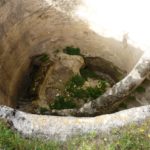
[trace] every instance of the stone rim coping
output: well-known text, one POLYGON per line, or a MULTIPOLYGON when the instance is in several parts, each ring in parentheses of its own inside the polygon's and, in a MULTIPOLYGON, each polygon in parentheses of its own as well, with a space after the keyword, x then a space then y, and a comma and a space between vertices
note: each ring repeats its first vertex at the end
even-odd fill
POLYGON ((75 117, 67 116, 69 117, 54 116, 40 115, 25 113, 6 106, 0 106, 0 118, 2 118, 9 122, 11 122, 13 128, 17 130, 22 135, 26 137, 31 137, 42 138, 50 140, 64 141, 71 137, 78 135, 94 132, 103 134, 108 133, 113 129, 116 128, 123 127, 129 124, 134 123, 140 123, 149 118, 150 118, 150 105, 139 107, 121 111, 116 113, 103 115, 95 117, 75 117))

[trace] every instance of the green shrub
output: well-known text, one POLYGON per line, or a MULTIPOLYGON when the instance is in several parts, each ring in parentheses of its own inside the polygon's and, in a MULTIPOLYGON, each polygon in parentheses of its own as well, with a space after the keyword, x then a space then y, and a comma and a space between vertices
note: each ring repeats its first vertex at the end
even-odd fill
POLYGON ((98 83, 98 87, 103 94, 106 90, 107 86, 107 81, 103 80, 99 80, 98 83))
POLYGON ((40 110, 40 114, 46 114, 44 113, 48 111, 48 109, 47 108, 41 107, 38 109, 40 110))
POLYGON ((87 95, 85 94, 87 94, 85 90, 81 88, 75 88, 73 92, 71 94, 74 98, 78 98, 83 99, 87 97, 87 95))
POLYGON ((99 81, 97 86, 95 87, 89 87, 85 89, 84 87, 83 89, 84 82, 85 84, 85 80, 82 76, 78 75, 75 75, 68 81, 65 87, 64 93, 56 98, 53 104, 50 104, 50 108, 53 109, 68 109, 77 107, 76 103, 77 101, 75 100, 83 100, 85 102, 89 101, 87 100, 92 100, 97 98, 101 95, 106 91, 107 83, 106 81, 100 80, 99 81))
POLYGON ((128 100, 136 100, 136 97, 133 95, 129 95, 128 98, 128 100))
POLYGON ((49 56, 46 54, 42 54, 39 56, 36 57, 39 58, 40 61, 43 62, 47 62, 49 60, 49 56))
POLYGON ((136 92, 140 93, 144 93, 145 92, 145 88, 141 86, 140 86, 136 88, 135 91, 136 92))
POLYGON ((87 78, 97 78, 99 76, 93 71, 92 71, 86 67, 85 68, 81 68, 80 71, 81 74, 83 78, 85 78, 87 81, 87 78))
POLYGON ((69 98, 62 96, 57 96, 54 102, 55 103, 50 104, 50 109, 59 109, 57 110, 64 109, 68 109, 71 108, 69 109, 74 108, 76 107, 75 103, 73 103, 73 101, 69 98))
POLYGON ((87 96, 88 98, 95 99, 99 97, 101 94, 102 96, 102 94, 101 90, 97 87, 92 88, 94 87, 88 87, 86 90, 87 96))
POLYGON ((63 50, 64 53, 71 55, 82 55, 80 53, 80 49, 78 48, 74 48, 73 46, 69 46, 64 49, 63 50))
POLYGON ((86 90, 87 99, 88 98, 90 98, 92 100, 97 98, 103 94, 106 90, 107 86, 107 82, 103 80, 99 80, 98 85, 95 87, 88 87, 86 90))
POLYGON ((69 94, 70 93, 73 97, 74 93, 76 93, 78 90, 78 93, 81 93, 81 90, 83 93, 83 89, 82 91, 81 88, 85 82, 85 80, 82 76, 78 75, 76 75, 72 77, 67 83, 65 88, 69 94))
POLYGON ((78 86, 82 86, 84 84, 85 80, 83 77, 77 74, 78 75, 73 76, 71 80, 70 81, 71 83, 72 81, 74 85, 78 86))
POLYGON ((85 81, 85 80, 82 76, 78 75, 75 75, 75 76, 71 78, 71 79, 66 85, 66 89, 67 91, 70 95, 71 96, 75 98, 80 98, 84 99, 85 98, 89 98, 94 99, 98 97, 103 93, 105 92, 107 85, 106 86, 107 82, 106 81, 100 80, 99 79, 98 86, 94 87, 88 87, 87 89, 83 89, 82 87, 85 81))

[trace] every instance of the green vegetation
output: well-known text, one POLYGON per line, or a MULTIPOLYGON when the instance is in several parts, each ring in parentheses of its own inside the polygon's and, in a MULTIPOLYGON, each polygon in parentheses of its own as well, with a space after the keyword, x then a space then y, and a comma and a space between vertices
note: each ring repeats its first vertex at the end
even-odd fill
POLYGON ((87 78, 98 78, 98 75, 93 71, 86 67, 85 68, 81 68, 80 71, 81 75, 87 80, 87 78))
POLYGON ((40 60, 41 62, 45 62, 49 61, 49 56, 46 54, 42 54, 36 57, 36 58, 40 60))
POLYGON ((120 104, 119 107, 120 108, 127 109, 127 104, 124 102, 120 104))
POLYGON ((103 80, 99 80, 98 85, 97 85, 94 87, 89 87, 85 88, 87 89, 83 88, 84 82, 85 84, 86 79, 84 79, 84 77, 77 75, 75 75, 66 85, 66 91, 70 93, 68 94, 72 96, 75 98, 84 98, 82 99, 87 98, 85 99, 89 98, 91 99, 95 98, 94 99, 98 97, 103 93, 106 91, 107 83, 107 82, 103 80))
POLYGON ((36 57, 35 55, 33 59, 30 68, 31 66, 31 71, 29 73, 30 80, 28 84, 28 88, 27 89, 26 94, 23 95, 28 95, 28 99, 36 99, 38 94, 38 90, 40 85, 44 79, 45 76, 49 67, 51 62, 49 58, 48 54, 42 54, 37 56, 36 57))
POLYGON ((51 104, 50 103, 50 107, 49 105, 50 109, 56 109, 61 110, 59 109, 64 109, 71 108, 69 109, 74 108, 76 107, 75 103, 73 103, 73 101, 69 98, 71 97, 57 96, 56 97, 55 102, 51 104))
POLYGON ((75 75, 66 83, 64 93, 62 95, 58 96, 56 96, 54 103, 50 104, 50 109, 65 109, 76 108, 80 107, 79 105, 81 101, 85 103, 85 102, 93 100, 97 98, 105 92, 107 87, 107 82, 102 80, 99 80, 98 85, 97 85, 94 87, 90 87, 84 88, 84 84, 86 80, 85 78, 77 74, 78 75, 75 75))
POLYGON ((49 110, 47 108, 41 107, 39 108, 40 114, 44 114, 49 110))
POLYGON ((19 134, 14 132, 10 129, 9 128, 7 124, 0 120, 0 149, 5 150, 57 150, 59 149, 58 144, 58 143, 50 141, 46 142, 47 141, 42 141, 39 139, 26 139, 22 138, 19 134))
POLYGON ((97 86, 95 88, 89 87, 86 89, 87 97, 88 98, 96 99, 97 98, 101 95, 102 95, 102 93, 101 89, 97 86))
POLYGON ((22 138, 19 134, 14 132, 9 128, 7 124, 0 120, 0 149, 7 150, 149 150, 150 148, 150 121, 145 121, 143 124, 139 125, 133 125, 133 124, 123 128, 118 129, 114 129, 111 133, 111 134, 99 135, 95 132, 92 132, 88 134, 80 136, 75 137, 63 143, 56 142, 52 141, 47 141, 39 139, 28 139, 22 138))
POLYGON ((136 97, 133 95, 129 95, 128 98, 128 100, 136 100, 136 97))
POLYGON ((85 81, 85 79, 81 76, 77 74, 78 75, 73 76, 69 82, 66 84, 71 86, 72 85, 73 85, 78 87, 83 85, 85 81))
POLYGON ((121 130, 123 131, 118 131, 118 129, 112 133, 117 136, 119 135, 119 139, 115 139, 111 144, 110 147, 109 145, 110 150, 114 150, 118 149, 125 150, 149 150, 150 148, 150 121, 145 121, 142 125, 138 126, 137 125, 133 125, 133 124, 123 129, 121 130))
POLYGON ((75 48, 72 46, 67 46, 64 50, 63 48, 63 52, 70 55, 82 55, 80 53, 80 49, 79 48, 75 48))
POLYGON ((144 93, 145 92, 145 88, 141 86, 140 86, 136 88, 135 91, 136 92, 140 93, 144 93))
POLYGON ((83 98, 85 95, 84 90, 80 87, 82 87, 85 81, 84 78, 79 75, 76 75, 72 77, 71 80, 68 81, 65 88, 66 94, 72 97, 77 98, 83 98))

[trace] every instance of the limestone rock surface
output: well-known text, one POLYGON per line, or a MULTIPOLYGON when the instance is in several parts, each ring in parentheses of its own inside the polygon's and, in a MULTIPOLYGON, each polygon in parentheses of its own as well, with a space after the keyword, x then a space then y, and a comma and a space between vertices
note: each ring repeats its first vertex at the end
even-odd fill
POLYGON ((87 134, 85 133, 95 132, 98 134, 104 134, 108 133, 115 128, 123 127, 127 125, 132 123, 136 124, 141 123, 147 119, 150 119, 150 106, 148 105, 144 106, 127 110, 122 111, 112 114, 105 115, 94 117, 84 117, 80 118, 76 117, 64 117, 56 116, 38 115, 30 114, 13 109, 9 107, 4 106, 0 106, 0 118, 3 118, 10 122, 12 127, 14 128, 24 136, 27 137, 35 137, 47 139, 60 141, 64 141, 71 137, 78 135, 87 134))

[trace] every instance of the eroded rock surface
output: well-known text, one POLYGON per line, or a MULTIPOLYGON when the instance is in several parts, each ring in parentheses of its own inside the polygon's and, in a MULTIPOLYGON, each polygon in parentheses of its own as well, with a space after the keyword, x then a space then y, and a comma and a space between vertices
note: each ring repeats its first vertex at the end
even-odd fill
MULTIPOLYGON (((105 37, 105 33, 101 34, 95 30, 91 29, 91 24, 95 26, 95 22, 93 20, 89 20, 89 16, 86 16, 85 20, 79 15, 81 6, 86 7, 82 0, 77 2, 77 0, 72 1, 66 0, 36 0, 21 0, 6 0, 0 2, 0 15, 1 13, 0 22, 0 78, 1 76, 0 85, 0 95, 1 99, 0 104, 6 104, 4 105, 15 107, 17 98, 18 91, 21 87, 21 81, 24 77, 24 74, 28 71, 28 67, 30 63, 32 57, 43 53, 47 53, 51 55, 54 51, 58 49, 62 49, 66 46, 73 45, 81 48, 83 54, 90 57, 101 57, 112 62, 120 68, 122 68, 129 72, 137 62, 142 55, 142 51, 133 47, 129 45, 127 48, 123 48, 122 42, 112 39, 105 37)), ((88 5, 88 9, 92 6, 88 5)))
POLYGON ((84 66, 84 59, 80 56, 73 56, 62 53, 60 53, 56 58, 55 62, 53 64, 48 70, 46 74, 42 83, 40 83, 39 87, 37 100, 36 100, 32 103, 34 106, 48 108, 50 103, 54 102, 56 96, 60 95, 63 93, 65 85, 71 78, 73 75, 80 74, 80 68, 84 66))

